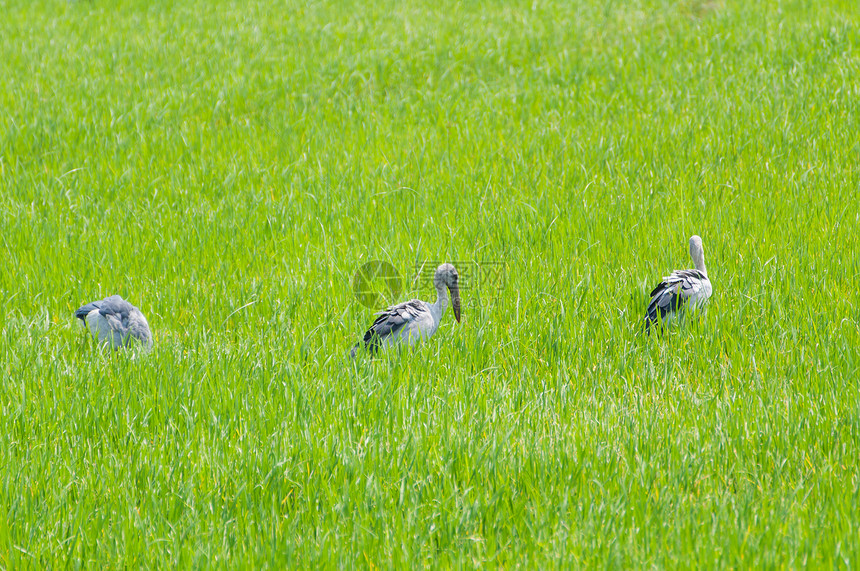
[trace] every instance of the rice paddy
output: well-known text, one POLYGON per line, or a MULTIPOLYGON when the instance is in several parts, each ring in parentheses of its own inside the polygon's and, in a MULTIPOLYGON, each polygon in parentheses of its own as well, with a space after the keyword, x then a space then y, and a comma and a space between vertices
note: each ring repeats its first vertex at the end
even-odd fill
POLYGON ((270 2, 0 0, 0 531, 0 567, 361 568, 445 567, 774 568, 857 566, 860 547, 860 279, 860 25, 855 2, 613 1, 270 2), (434 338, 414 350, 349 361, 345 356, 373 319, 372 302, 433 298, 426 268, 453 261, 461 273, 462 324, 448 312, 434 338), (659 337, 640 334, 650 289, 673 269, 691 267, 686 240, 700 234, 714 291, 706 316, 659 337), (117 293, 145 312, 155 340, 150 354, 101 351, 85 334, 74 309, 117 293), (374 295, 356 294, 354 277, 366 263, 394 268, 374 295))

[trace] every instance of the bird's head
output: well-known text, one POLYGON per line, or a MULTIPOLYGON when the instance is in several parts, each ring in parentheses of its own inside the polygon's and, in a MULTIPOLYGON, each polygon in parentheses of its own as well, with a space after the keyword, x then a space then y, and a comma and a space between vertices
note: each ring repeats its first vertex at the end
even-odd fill
POLYGON ((461 304, 458 281, 459 277, 457 271, 451 263, 444 263, 437 268, 434 278, 434 285, 438 292, 447 287, 451 295, 453 311, 457 322, 460 322, 460 316, 461 304))

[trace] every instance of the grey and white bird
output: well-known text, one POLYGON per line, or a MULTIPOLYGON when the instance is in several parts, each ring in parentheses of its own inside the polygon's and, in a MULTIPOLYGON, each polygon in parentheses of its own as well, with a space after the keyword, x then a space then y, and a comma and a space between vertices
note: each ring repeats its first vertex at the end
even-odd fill
POLYGON ((686 311, 694 311, 705 306, 712 293, 712 286, 707 274, 704 258, 702 239, 695 234, 689 241, 690 254, 696 269, 686 270, 675 270, 653 289, 645 321, 645 332, 649 333, 651 327, 661 324, 666 325, 681 318, 686 311))
POLYGON ((92 302, 83 306, 76 310, 75 316, 83 321, 87 328, 101 346, 107 346, 117 349, 139 342, 146 349, 150 349, 152 345, 152 338, 148 323, 141 311, 118 295, 114 295, 101 300, 92 302))
POLYGON ((450 292, 451 302, 456 320, 460 321, 460 299, 457 270, 448 262, 437 267, 434 277, 434 284, 437 294, 436 302, 430 303, 416 299, 391 306, 377 314, 377 318, 364 335, 362 340, 353 347, 349 357, 354 358, 362 345, 374 355, 393 346, 406 345, 410 346, 429 338, 436 332, 442 317, 447 310, 450 292))

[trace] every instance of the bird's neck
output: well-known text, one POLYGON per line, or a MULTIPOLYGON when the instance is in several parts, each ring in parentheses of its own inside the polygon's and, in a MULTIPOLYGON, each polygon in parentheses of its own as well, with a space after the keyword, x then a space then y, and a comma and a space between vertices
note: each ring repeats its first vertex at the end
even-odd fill
POLYGON ((431 312, 436 322, 438 322, 447 309, 448 303, 448 292, 446 287, 442 286, 441 288, 437 288, 437 297, 436 302, 430 305, 431 312))

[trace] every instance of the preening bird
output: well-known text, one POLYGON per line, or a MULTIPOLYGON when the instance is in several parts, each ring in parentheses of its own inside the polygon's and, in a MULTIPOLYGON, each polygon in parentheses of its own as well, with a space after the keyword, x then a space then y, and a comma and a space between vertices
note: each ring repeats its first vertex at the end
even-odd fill
POLYGON ((131 343, 140 342, 146 350, 152 347, 152 336, 146 319, 139 309, 118 295, 113 295, 102 300, 92 302, 81 307, 75 312, 75 316, 83 321, 85 325, 100 345, 109 346, 115 349, 127 346, 131 343))
POLYGON ((450 294, 455 318, 460 322, 460 297, 458 283, 458 273, 452 264, 446 263, 438 267, 434 276, 434 284, 437 294, 436 302, 430 303, 416 299, 388 307, 385 311, 377 313, 378 317, 364 335, 362 340, 351 349, 350 357, 354 358, 362 345, 374 356, 380 351, 401 344, 412 345, 430 337, 435 333, 447 308, 450 294))
POLYGON ((684 311, 693 311, 704 306, 707 302, 712 292, 712 286, 707 274, 704 258, 702 239, 695 234, 689 240, 690 254, 696 269, 688 270, 675 270, 653 289, 645 321, 645 330, 648 334, 652 325, 667 324, 682 317, 684 311))

